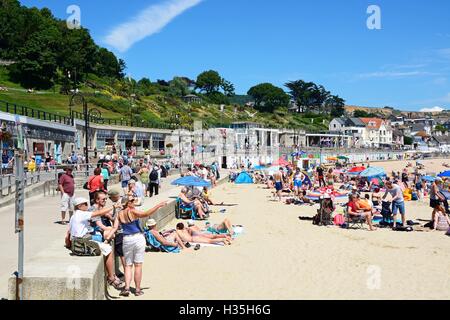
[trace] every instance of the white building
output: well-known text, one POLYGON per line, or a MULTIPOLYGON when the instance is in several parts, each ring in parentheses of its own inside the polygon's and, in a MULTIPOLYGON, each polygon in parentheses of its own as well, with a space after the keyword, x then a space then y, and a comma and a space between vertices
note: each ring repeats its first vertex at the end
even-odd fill
POLYGON ((360 118, 366 125, 366 136, 364 140, 365 142, 365 146, 368 147, 377 148, 385 146, 391 146, 393 142, 393 131, 391 125, 387 122, 379 118, 360 118))

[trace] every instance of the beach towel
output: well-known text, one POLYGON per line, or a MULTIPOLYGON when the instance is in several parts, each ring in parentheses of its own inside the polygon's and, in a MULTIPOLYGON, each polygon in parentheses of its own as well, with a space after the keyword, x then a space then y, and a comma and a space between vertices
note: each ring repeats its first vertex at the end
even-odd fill
MULTIPOLYGON (((232 238, 234 239, 238 236, 242 234, 244 231, 244 227, 242 226, 233 226, 233 230, 234 234, 232 238)), ((210 234, 226 234, 229 232, 226 230, 220 230, 219 232, 216 230, 210 227, 204 232, 210 234)))
POLYGON ((201 243, 190 242, 191 246, 194 246, 199 245, 201 247, 222 247, 225 245, 222 243, 217 243, 213 244, 201 243))
POLYGON ((160 249, 162 251, 169 253, 178 253, 180 252, 180 248, 178 247, 170 247, 162 245, 161 244, 148 229, 146 232, 145 230, 145 236, 147 241, 150 246, 156 249, 160 249))

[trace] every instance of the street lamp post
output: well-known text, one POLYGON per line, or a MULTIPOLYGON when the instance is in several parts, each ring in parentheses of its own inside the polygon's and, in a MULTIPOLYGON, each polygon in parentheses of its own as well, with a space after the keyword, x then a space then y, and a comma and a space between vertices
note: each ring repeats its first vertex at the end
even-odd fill
MULTIPOLYGON (((75 106, 76 99, 79 99, 83 107, 83 115, 85 122, 84 128, 85 136, 85 148, 86 168, 89 163, 89 128, 90 118, 94 118, 101 119, 101 112, 95 108, 89 109, 86 100, 82 94, 78 92, 74 92, 70 99, 69 105, 71 112, 72 123, 74 123, 72 107, 75 106)), ((86 174, 89 175, 89 171, 87 169, 86 174)))

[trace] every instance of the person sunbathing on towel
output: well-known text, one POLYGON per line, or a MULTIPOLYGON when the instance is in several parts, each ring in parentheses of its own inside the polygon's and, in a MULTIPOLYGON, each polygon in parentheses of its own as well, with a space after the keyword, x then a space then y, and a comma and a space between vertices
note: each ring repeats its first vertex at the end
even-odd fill
POLYGON ((192 230, 193 232, 197 233, 201 233, 206 232, 204 231, 211 232, 214 236, 214 234, 225 235, 233 236, 234 232, 233 227, 231 223, 228 219, 225 219, 222 223, 218 224, 211 225, 210 222, 206 222, 205 227, 206 225, 206 229, 201 229, 197 226, 195 226, 194 222, 190 221, 188 223, 188 228, 192 230))
POLYGON ((178 235, 176 232, 173 232, 167 236, 163 236, 157 229, 156 222, 154 219, 149 219, 146 224, 146 225, 151 233, 160 244, 167 247, 179 247, 184 250, 185 249, 187 249, 182 240, 178 235))
POLYGON ((222 243, 226 245, 230 245, 231 241, 229 237, 222 235, 218 235, 213 238, 209 237, 204 234, 196 232, 190 229, 185 227, 184 223, 178 223, 176 227, 177 233, 184 243, 188 243, 186 242, 198 243, 213 244, 217 244, 222 243))

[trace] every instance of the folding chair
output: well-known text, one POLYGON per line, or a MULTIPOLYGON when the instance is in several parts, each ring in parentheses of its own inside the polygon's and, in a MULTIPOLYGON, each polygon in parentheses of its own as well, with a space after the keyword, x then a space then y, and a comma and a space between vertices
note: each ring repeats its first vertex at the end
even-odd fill
POLYGON ((357 216, 351 215, 348 213, 348 209, 347 205, 344 209, 346 223, 347 229, 353 228, 360 229, 366 228, 365 227, 365 219, 360 216, 357 216))
POLYGON ((190 219, 194 219, 196 215, 194 206, 184 206, 180 198, 177 198, 176 203, 176 218, 179 219, 183 219, 185 220, 190 219))

